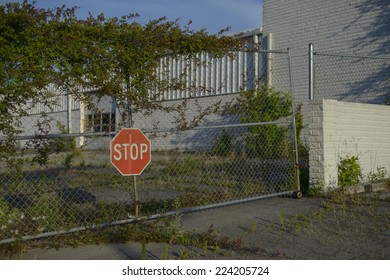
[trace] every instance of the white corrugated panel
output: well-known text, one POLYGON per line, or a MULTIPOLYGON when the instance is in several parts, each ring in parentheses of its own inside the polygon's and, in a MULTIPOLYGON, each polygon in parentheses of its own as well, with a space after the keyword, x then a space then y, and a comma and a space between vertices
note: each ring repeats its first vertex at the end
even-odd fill
MULTIPOLYGON (((261 56, 252 53, 238 52, 232 57, 227 56, 219 58, 214 58, 204 53, 197 55, 194 59, 189 59, 185 57, 169 58, 164 58, 161 63, 157 71, 158 78, 162 81, 166 79, 171 83, 175 81, 186 81, 184 89, 170 89, 165 91, 163 95, 165 100, 173 100, 183 98, 206 96, 235 93, 239 92, 242 89, 246 88, 255 82, 255 69, 263 70, 260 66, 262 62, 261 56)), ((151 91, 150 94, 156 94, 156 91, 151 91)))

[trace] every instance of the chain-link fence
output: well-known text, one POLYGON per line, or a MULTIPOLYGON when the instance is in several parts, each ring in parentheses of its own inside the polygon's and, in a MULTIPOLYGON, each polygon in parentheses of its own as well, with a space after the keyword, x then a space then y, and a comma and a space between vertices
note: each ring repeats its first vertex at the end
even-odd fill
POLYGON ((159 101, 162 105, 152 112, 132 111, 130 124, 143 130, 152 143, 152 161, 140 176, 122 176, 110 163, 110 141, 130 117, 115 97, 103 96, 93 96, 93 92, 86 92, 92 103, 64 94, 58 94, 56 105, 38 115, 39 108, 27 115, 17 117, 19 133, 15 135, 3 135, 1 139, 0 186, 0 243, 11 242, 17 238, 29 238, 56 234, 110 224, 128 223, 135 220, 135 216, 152 218, 177 212, 186 212, 273 196, 291 194, 299 189, 297 178, 296 151, 296 137, 292 107, 293 102, 290 90, 289 57, 287 52, 274 52, 273 56, 285 61, 284 86, 267 87, 267 63, 270 52, 257 52, 227 59, 222 65, 211 64, 210 76, 201 73, 209 85, 216 84, 215 77, 223 84, 229 83, 237 92, 215 92, 206 96, 159 101), (248 91, 248 80, 241 74, 248 71, 248 59, 256 64, 251 82, 253 86, 248 91))
POLYGON ((390 56, 365 56, 353 54, 332 53, 319 51, 313 52, 313 76, 311 80, 314 98, 324 98, 335 99, 341 101, 382 104, 390 102, 390 56))

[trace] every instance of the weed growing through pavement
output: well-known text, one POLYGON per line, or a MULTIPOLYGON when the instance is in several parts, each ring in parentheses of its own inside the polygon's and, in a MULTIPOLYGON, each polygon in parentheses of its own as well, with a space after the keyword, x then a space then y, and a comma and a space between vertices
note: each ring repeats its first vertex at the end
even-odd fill
POLYGON ((368 181, 371 182, 376 182, 384 180, 387 177, 388 173, 385 167, 381 166, 380 166, 376 168, 376 171, 371 171, 367 176, 368 181))
POLYGON ((316 198, 322 197, 324 193, 323 190, 323 186, 317 185, 315 185, 311 187, 307 190, 307 194, 309 197, 316 198))
POLYGON ((183 249, 184 250, 180 250, 179 255, 179 259, 184 260, 190 259, 189 258, 189 254, 187 250, 183 249))
POLYGON ((165 245, 164 246, 163 251, 160 256, 160 259, 164 260, 168 260, 169 258, 169 245, 167 244, 165 245))
POLYGON ((255 233, 257 229, 257 222, 255 221, 253 221, 250 226, 249 229, 249 231, 247 232, 251 233, 255 233))
POLYGON ((279 215, 279 219, 281 227, 283 228, 285 224, 285 214, 284 210, 281 210, 280 214, 279 215))
POLYGON ((142 241, 141 244, 141 250, 140 255, 142 260, 146 260, 147 258, 147 252, 146 248, 147 244, 146 241, 142 241))

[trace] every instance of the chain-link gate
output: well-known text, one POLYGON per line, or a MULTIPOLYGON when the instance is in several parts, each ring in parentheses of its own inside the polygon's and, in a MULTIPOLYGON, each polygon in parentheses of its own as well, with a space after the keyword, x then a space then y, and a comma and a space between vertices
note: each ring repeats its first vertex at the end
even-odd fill
MULTIPOLYGON (((1 137, 0 208, 0 243, 11 242, 19 238, 27 239, 80 230, 103 225, 127 223, 135 220, 135 205, 137 200, 139 217, 152 218, 179 212, 187 212, 274 196, 293 194, 299 190, 296 150, 296 138, 289 66, 289 53, 284 51, 274 52, 261 51, 254 53, 240 53, 233 57, 213 60, 204 55, 198 67, 194 69, 191 84, 198 83, 205 90, 184 98, 173 92, 166 93, 173 99, 164 99, 161 103, 175 105, 174 110, 157 110, 153 112, 133 112, 130 121, 134 127, 140 127, 152 142, 152 161, 139 177, 123 176, 110 164, 109 142, 129 117, 123 118, 126 107, 113 97, 92 97, 94 108, 85 105, 85 101, 66 94, 58 94, 58 102, 43 113, 38 114, 44 105, 35 105, 29 115, 18 118, 20 134, 1 137), (284 60, 284 68, 277 71, 270 82, 272 73, 271 60, 284 60), (206 88, 212 86, 219 89, 213 92, 206 88), (135 183, 138 191, 136 200, 134 189, 135 183), (249 68, 252 74, 246 74, 249 68)), ((184 62, 176 62, 168 68, 184 67, 184 62)))

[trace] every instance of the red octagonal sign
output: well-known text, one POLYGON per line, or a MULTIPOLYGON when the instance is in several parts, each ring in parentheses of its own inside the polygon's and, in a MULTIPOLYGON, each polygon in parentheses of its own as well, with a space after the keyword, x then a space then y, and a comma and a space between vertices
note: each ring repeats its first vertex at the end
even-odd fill
POLYGON ((124 128, 110 141, 110 160, 111 162, 121 174, 125 176, 130 175, 140 175, 150 162, 151 160, 151 145, 149 139, 138 129, 124 128))

